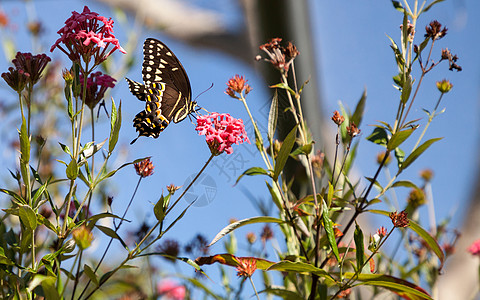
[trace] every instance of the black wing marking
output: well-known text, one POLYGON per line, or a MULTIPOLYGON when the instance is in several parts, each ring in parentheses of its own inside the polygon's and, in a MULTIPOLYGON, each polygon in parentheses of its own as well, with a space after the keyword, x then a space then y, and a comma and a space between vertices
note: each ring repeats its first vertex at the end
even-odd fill
POLYGON ((143 101, 147 100, 145 98, 145 85, 144 85, 140 83, 129 79, 130 78, 125 78, 128 83, 129 87, 131 93, 139 99, 139 100, 143 101))

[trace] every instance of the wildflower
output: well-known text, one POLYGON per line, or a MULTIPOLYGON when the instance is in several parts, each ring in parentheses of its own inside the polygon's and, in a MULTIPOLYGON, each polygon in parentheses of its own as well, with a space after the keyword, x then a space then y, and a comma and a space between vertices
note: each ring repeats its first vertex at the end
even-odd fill
POLYGON ((385 237, 387 235, 387 231, 385 227, 383 226, 381 227, 377 230, 377 233, 381 239, 382 238, 385 237))
MULTIPOLYGON (((280 42, 283 40, 280 38, 273 38, 267 43, 260 46, 259 48, 267 54, 269 58, 265 58, 264 60, 271 63, 274 67, 281 71, 283 74, 287 74, 290 66, 293 62, 294 59, 299 53, 297 49, 293 44, 289 42, 286 48, 280 45, 280 42)), ((263 58, 257 55, 256 60, 260 60, 263 58)))
POLYGON ((332 119, 333 122, 339 126, 344 122, 345 118, 341 115, 340 114, 336 109, 334 112, 334 114, 331 119, 332 119))
MULTIPOLYGON (((112 77, 106 74, 102 74, 102 72, 97 72, 90 74, 87 80, 87 87, 85 100, 85 104, 92 110, 103 98, 107 88, 113 88, 116 80, 112 77)), ((83 85, 84 83, 84 77, 82 73, 80 76, 80 84, 83 85)), ((83 100, 83 89, 82 87, 80 95, 83 100)))
POLYGON ((7 15, 2 11, 0 11, 0 27, 6 27, 8 25, 9 21, 7 15))
POLYGON ((153 164, 150 160, 150 158, 146 158, 140 162, 134 164, 134 168, 135 168, 137 175, 138 175, 143 178, 152 175, 154 171, 154 168, 153 164))
POLYGON ((471 253, 471 254, 475 256, 479 256, 480 258, 480 239, 477 240, 471 244, 467 251, 471 253))
POLYGON ((61 36, 52 46, 50 50, 52 53, 55 48, 58 48, 68 56, 70 60, 79 62, 81 57, 85 63, 88 63, 93 56, 94 60, 94 67, 108 58, 114 51, 118 50, 125 54, 125 50, 121 47, 118 41, 113 34, 113 20, 99 15, 98 13, 92 12, 85 6, 83 12, 79 13, 75 11, 72 12, 72 16, 65 21, 65 25, 57 33, 61 36), (109 50, 110 45, 114 46, 109 50))
POLYGON ((163 242, 163 244, 159 246, 159 251, 169 256, 165 256, 163 257, 172 262, 176 262, 175 256, 176 257, 177 257, 180 251, 180 247, 178 242, 172 239, 168 239, 163 242))
POLYGON ((82 226, 75 229, 72 233, 73 238, 78 247, 82 250, 86 249, 90 246, 92 241, 93 241, 93 235, 89 229, 84 225, 82 225, 82 226))
POLYGON ((28 79, 31 75, 23 71, 25 70, 20 69, 16 69, 12 67, 9 67, 8 72, 4 73, 2 73, 1 77, 3 78, 10 87, 18 93, 21 93, 25 87, 28 79))
POLYGON ((167 190, 171 195, 175 195, 174 194, 177 190, 181 188, 181 186, 175 186, 173 183, 167 186, 167 190))
POLYGON ((428 37, 433 39, 434 40, 443 38, 446 34, 448 30, 445 26, 442 30, 441 26, 443 26, 437 20, 433 20, 427 27, 426 25, 426 32, 425 37, 428 37))
POLYGON ((351 121, 349 126, 346 127, 347 133, 351 138, 353 138, 357 136, 361 131, 355 124, 353 121, 351 121))
POLYGON ((431 181, 433 177, 433 171, 430 169, 425 169, 420 172, 420 177, 427 182, 431 181))
POLYGON ((234 118, 227 114, 211 113, 213 114, 198 117, 196 129, 199 135, 206 135, 206 141, 212 154, 216 156, 219 155, 225 151, 227 154, 231 154, 233 151, 231 144, 240 144, 244 142, 250 142, 247 136, 243 122, 243 120, 234 118))
POLYGON ((396 227, 406 227, 409 225, 409 221, 407 212, 405 211, 403 211, 399 213, 395 212, 390 213, 390 215, 389 216, 392 221, 393 225, 396 227))
POLYGON ((271 155, 272 153, 271 149, 272 150, 273 150, 273 156, 274 160, 277 156, 280 150, 283 143, 282 141, 278 141, 277 139, 274 139, 273 144, 269 145, 266 150, 268 155, 271 155), (272 148, 273 146, 273 149, 272 148))
POLYGON ((441 59, 440 61, 444 60, 448 60, 449 62, 449 69, 450 71, 457 70, 457 72, 462 71, 462 67, 457 64, 458 57, 457 55, 453 55, 449 49, 447 48, 443 49, 442 50, 441 55, 441 59))
POLYGON ((32 85, 38 82, 41 77, 41 75, 44 70, 46 66, 51 60, 46 54, 39 54, 34 56, 30 53, 24 53, 18 52, 12 62, 19 71, 20 69, 29 74, 30 76, 28 80, 32 85))
POLYGON ((273 232, 268 224, 263 227, 263 228, 260 236, 263 244, 265 244, 268 240, 273 238, 273 232))
MULTIPOLYGON (((409 41, 412 42, 414 38, 415 34, 415 32, 413 24, 408 19, 407 29, 407 33, 409 41)), ((403 24, 401 24, 400 27, 401 30, 403 30, 403 24)))
POLYGON ((254 244, 257 238, 255 234, 256 233, 250 232, 248 234, 247 232, 246 238, 248 242, 250 245, 254 244))
POLYGON ((436 85, 438 89, 442 94, 444 93, 448 93, 451 89, 453 86, 448 80, 444 79, 442 81, 438 81, 437 80, 436 85))
POLYGON ((62 72, 62 76, 66 83, 71 84, 73 83, 73 75, 69 70, 65 69, 62 72))
POLYGON ((238 74, 233 77, 227 82, 227 88, 225 92, 228 95, 233 98, 240 99, 236 94, 236 93, 240 94, 245 91, 245 95, 249 93, 252 89, 250 85, 245 82, 249 81, 247 80, 242 76, 239 76, 238 74))
POLYGON ((417 188, 413 189, 412 189, 407 199, 408 204, 414 208, 415 209, 422 205, 423 205, 426 203, 426 199, 424 191, 420 189, 415 189, 417 188))
POLYGON ((245 277, 243 278, 251 277, 257 268, 256 264, 256 260, 253 258, 243 258, 239 257, 238 260, 237 271, 237 276, 240 277, 245 277))
POLYGON ((172 281, 166 280, 165 280, 158 283, 157 288, 157 293, 161 296, 163 296, 171 300, 181 300, 185 299, 186 291, 185 287, 182 285, 177 284, 172 281))
POLYGON ((37 36, 44 32, 44 28, 41 22, 37 21, 32 21, 27 24, 27 27, 30 32, 33 36, 37 36))

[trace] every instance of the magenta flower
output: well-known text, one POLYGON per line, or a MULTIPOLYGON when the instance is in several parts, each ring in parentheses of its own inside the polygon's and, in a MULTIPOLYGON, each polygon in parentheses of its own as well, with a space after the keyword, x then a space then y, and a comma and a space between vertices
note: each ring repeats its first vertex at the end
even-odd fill
POLYGON ((157 292, 160 296, 164 296, 168 299, 175 300, 181 300, 185 299, 185 297, 186 291, 184 286, 183 285, 179 285, 173 282, 173 281, 166 280, 161 282, 157 285, 157 292))
POLYGON ((91 12, 86 5, 82 13, 73 11, 71 17, 65 21, 65 26, 56 32, 61 36, 50 49, 51 53, 57 47, 68 56, 73 61, 79 62, 81 57, 87 64, 93 56, 94 60, 94 66, 98 65, 117 49, 121 52, 125 54, 125 50, 121 47, 118 41, 113 34, 113 19, 100 16, 96 12, 91 12), (109 48, 111 44, 114 48, 109 48))
POLYGON ((25 87, 30 76, 30 74, 24 72, 24 70, 20 69, 16 69, 12 67, 10 67, 7 72, 1 74, 1 76, 6 82, 10 87, 18 93, 21 93, 25 87))
POLYGON ((471 254, 475 256, 479 256, 480 258, 480 239, 477 240, 471 244, 467 251, 471 253, 471 254))
POLYGON ((18 70, 22 70, 30 75, 29 80, 32 85, 38 82, 41 77, 41 75, 44 70, 46 66, 51 60, 46 54, 33 55, 30 53, 25 53, 17 52, 15 59, 12 60, 12 62, 18 70))
MULTIPOLYGON (((107 88, 113 88, 116 80, 112 77, 101 72, 96 72, 89 75, 87 82, 87 92, 85 100, 85 104, 92 110, 103 98, 107 88)), ((80 84, 83 85, 84 81, 83 74, 80 74, 80 84)), ((80 95, 83 99, 82 93, 84 92, 82 88, 80 95)))
POLYGON ((250 142, 247 136, 243 122, 243 120, 234 118, 227 114, 211 113, 213 114, 198 117, 196 129, 200 135, 206 135, 206 141, 213 155, 218 155, 224 152, 230 155, 233 151, 231 144, 240 144, 244 142, 250 142))

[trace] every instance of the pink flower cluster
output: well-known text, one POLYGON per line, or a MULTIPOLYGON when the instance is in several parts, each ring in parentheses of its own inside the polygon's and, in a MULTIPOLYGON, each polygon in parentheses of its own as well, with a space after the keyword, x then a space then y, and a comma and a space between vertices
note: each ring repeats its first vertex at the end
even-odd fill
POLYGON ((227 114, 211 113, 213 114, 198 117, 196 129, 200 135, 206 135, 206 141, 213 155, 218 155, 224 152, 230 155, 233 151, 231 144, 240 144, 244 142, 250 142, 247 136, 243 122, 243 120, 234 118, 227 114))
POLYGON ((183 285, 179 285, 171 281, 168 280, 160 282, 157 286, 157 292, 160 296, 164 296, 169 299, 176 300, 181 300, 185 299, 185 297, 186 291, 184 286, 183 285))
POLYGON ((475 256, 480 256, 480 239, 472 243, 470 247, 468 248, 468 252, 475 256))
MULTIPOLYGON (((90 74, 87 80, 87 94, 85 98, 85 104, 92 110, 103 98, 107 88, 113 88, 116 80, 112 77, 106 74, 102 74, 102 72, 97 72, 90 74)), ((83 75, 80 75, 80 84, 83 85, 84 80, 83 75)), ((81 89, 81 94, 79 95, 83 98, 82 94, 84 89, 81 89)))
POLYGON ((50 51, 58 48, 68 56, 73 61, 79 61, 81 56, 86 63, 90 62, 90 57, 94 57, 94 65, 98 65, 117 49, 121 52, 125 54, 125 50, 121 47, 118 41, 113 34, 113 20, 99 15, 99 13, 91 12, 86 5, 82 13, 73 11, 71 17, 65 21, 65 26, 57 32, 60 37, 51 48, 50 51), (112 49, 108 50, 110 45, 114 45, 112 49))

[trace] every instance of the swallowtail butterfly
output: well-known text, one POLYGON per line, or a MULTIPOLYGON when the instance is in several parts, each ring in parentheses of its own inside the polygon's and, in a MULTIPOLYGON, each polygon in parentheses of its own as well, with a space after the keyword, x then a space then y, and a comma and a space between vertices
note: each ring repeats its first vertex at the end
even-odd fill
POLYGON ((157 138, 162 131, 166 128, 171 121, 178 123, 187 117, 190 113, 194 112, 197 105, 196 102, 191 100, 191 88, 189 80, 185 70, 179 60, 165 44, 158 40, 149 37, 144 43, 143 49, 144 59, 142 67, 142 76, 144 84, 127 79, 131 93, 140 100, 145 102, 145 109, 136 115, 133 121, 133 125, 139 134, 131 143, 132 144, 141 136, 157 138))

